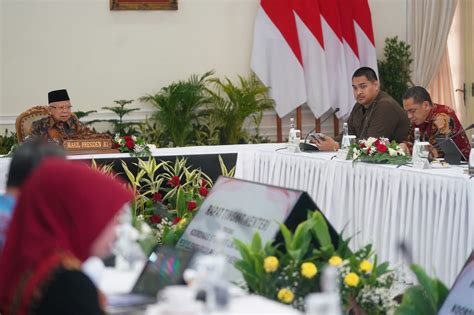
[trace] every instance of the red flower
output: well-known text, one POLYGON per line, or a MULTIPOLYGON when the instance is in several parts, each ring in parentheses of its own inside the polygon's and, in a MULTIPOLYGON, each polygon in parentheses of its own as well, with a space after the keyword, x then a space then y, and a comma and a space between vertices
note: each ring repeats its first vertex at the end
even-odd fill
POLYGON ((161 222, 161 217, 159 215, 155 214, 150 217, 150 222, 154 224, 156 224, 160 222, 161 222))
POLYGON ((192 200, 188 202, 187 207, 190 212, 192 212, 197 206, 197 202, 192 200))
POLYGON ((361 150, 363 148, 365 148, 365 143, 364 142, 360 142, 360 146, 361 150))
POLYGON ((199 190, 199 194, 202 196, 204 196, 204 197, 208 195, 208 191, 209 192, 207 188, 203 187, 202 186, 199 190))
POLYGON ((387 147, 384 143, 380 142, 379 143, 376 147, 377 147, 377 151, 383 153, 387 151, 387 147))
POLYGON ((203 179, 201 179, 201 187, 205 187, 207 184, 208 183, 207 180, 203 179))
POLYGON ((135 145, 134 141, 131 139, 127 140, 126 141, 126 146, 129 150, 133 150, 133 149, 135 145))
POLYGON ((177 176, 173 176, 168 182, 169 185, 173 187, 179 186, 180 184, 180 178, 177 176))
POLYGON ((161 202, 162 200, 162 196, 160 192, 156 192, 153 196, 153 200, 157 202, 161 202))
POLYGON ((116 149, 120 148, 120 145, 117 143, 113 143, 112 145, 112 149, 116 149))
POLYGON ((180 222, 181 221, 181 217, 176 217, 172 222, 173 226, 174 225, 180 222))
POLYGON ((124 140, 127 141, 133 140, 131 136, 127 135, 125 137, 124 135, 124 140))

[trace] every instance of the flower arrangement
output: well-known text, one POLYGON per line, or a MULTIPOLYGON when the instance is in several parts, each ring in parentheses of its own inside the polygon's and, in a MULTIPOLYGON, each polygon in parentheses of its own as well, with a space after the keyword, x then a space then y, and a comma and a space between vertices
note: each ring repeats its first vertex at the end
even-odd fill
MULTIPOLYGON (((128 168, 126 163, 122 161, 122 167, 135 193, 135 198, 132 211, 138 227, 142 221, 149 224, 152 229, 154 241, 174 246, 212 188, 212 180, 199 169, 195 169, 187 165, 186 159, 178 159, 174 162, 166 161, 157 162, 153 157, 147 160, 138 159, 136 174, 128 168)), ((223 161, 219 156, 222 176, 233 176, 235 167, 228 171, 223 161)))
POLYGON ((151 154, 150 150, 148 146, 142 138, 137 137, 133 135, 128 135, 122 136, 117 133, 113 140, 112 149, 117 149, 123 153, 129 153, 133 156, 146 156, 151 154))
POLYGON ((369 244, 355 252, 350 251, 348 247, 350 239, 344 240, 340 234, 337 249, 332 243, 327 224, 320 212, 309 213, 307 220, 299 224, 293 234, 285 225, 281 224, 280 229, 284 239, 284 244, 277 244, 269 243, 263 246, 259 234, 255 233, 251 244, 245 244, 236 239, 235 243, 240 252, 242 259, 235 262, 235 267, 241 272, 250 291, 292 306, 300 310, 304 310, 304 298, 310 293, 320 291, 321 274, 325 267, 331 265, 337 268, 340 286, 341 302, 346 310, 359 309, 366 314, 385 314, 394 309, 397 305, 391 298, 390 291, 395 279, 395 272, 388 269, 388 263, 378 264, 377 258, 369 244))
POLYGON ((174 162, 164 161, 158 163, 152 158, 146 161, 139 159, 135 165, 139 168, 135 176, 128 168, 126 163, 122 162, 122 166, 135 192, 134 213, 137 221, 146 222, 152 227, 155 241, 170 245, 174 245, 177 241, 213 185, 211 179, 199 169, 192 170, 190 166, 186 166, 186 159, 178 159, 174 162))
POLYGON ((387 138, 377 138, 371 137, 365 140, 359 140, 359 142, 350 146, 348 156, 351 159, 355 161, 360 161, 376 163, 401 164, 406 164, 410 159, 405 153, 403 149, 394 141, 390 142, 387 138))

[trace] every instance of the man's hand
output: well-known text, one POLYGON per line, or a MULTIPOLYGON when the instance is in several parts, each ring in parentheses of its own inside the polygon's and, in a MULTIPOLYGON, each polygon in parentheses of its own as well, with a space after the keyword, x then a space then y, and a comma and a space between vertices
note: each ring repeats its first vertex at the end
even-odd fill
POLYGON ((339 145, 335 140, 330 137, 326 136, 322 134, 318 134, 318 136, 314 138, 316 139, 310 141, 313 143, 318 147, 320 151, 336 151, 339 149, 339 145))
POLYGON ((409 156, 411 155, 408 145, 405 143, 400 143, 399 146, 405 153, 408 157, 409 156))

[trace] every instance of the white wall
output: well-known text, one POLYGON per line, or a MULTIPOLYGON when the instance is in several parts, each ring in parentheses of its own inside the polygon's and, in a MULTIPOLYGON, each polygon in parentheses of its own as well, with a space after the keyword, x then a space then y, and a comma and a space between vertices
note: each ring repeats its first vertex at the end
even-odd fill
MULTIPOLYGON (((0 0, 3 12, 0 33, 0 69, 3 79, 0 83, 0 125, 11 125, 18 113, 31 106, 47 103, 47 91, 67 87, 76 110, 99 109, 103 106, 110 105, 114 99, 135 99, 145 94, 157 91, 174 80, 185 79, 192 73, 201 73, 214 68, 218 75, 234 78, 237 74, 246 75, 250 72, 249 65, 254 20, 259 0, 179 0, 179 11, 109 11, 109 0, 0 0)), ((370 0, 379 55, 383 49, 383 42, 386 37, 396 35, 405 40, 406 26, 406 0, 370 0)))

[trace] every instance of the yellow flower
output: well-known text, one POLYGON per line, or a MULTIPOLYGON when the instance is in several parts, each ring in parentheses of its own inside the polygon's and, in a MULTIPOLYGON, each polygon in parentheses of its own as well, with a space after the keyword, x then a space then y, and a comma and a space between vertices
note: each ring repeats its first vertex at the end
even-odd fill
POLYGON ((359 283, 360 280, 358 275, 356 273, 350 272, 344 279, 344 283, 349 286, 354 287, 356 287, 359 283))
POLYGON ((177 226, 180 228, 184 228, 182 227, 186 226, 187 222, 186 218, 182 218, 178 223, 177 226))
POLYGON ((278 269, 279 263, 278 259, 274 256, 269 256, 264 259, 264 270, 268 273, 274 272, 278 269))
POLYGON ((301 274, 306 278, 310 279, 314 277, 317 274, 318 270, 315 264, 314 264, 310 262, 306 262, 301 265, 301 274))
POLYGON ((342 263, 343 262, 341 257, 337 256, 332 256, 329 260, 329 264, 336 267, 340 266, 342 263))
POLYGON ((373 266, 368 260, 364 260, 360 263, 359 267, 360 271, 367 273, 370 273, 372 271, 373 267, 373 266))
POLYGON ((281 288, 283 289, 280 289, 277 296, 279 300, 283 302, 284 303, 288 304, 292 302, 294 298, 294 295, 292 291, 286 288, 281 288))

